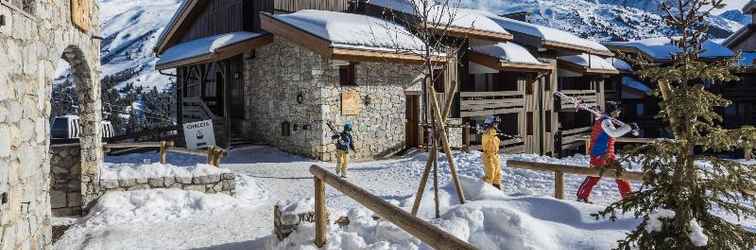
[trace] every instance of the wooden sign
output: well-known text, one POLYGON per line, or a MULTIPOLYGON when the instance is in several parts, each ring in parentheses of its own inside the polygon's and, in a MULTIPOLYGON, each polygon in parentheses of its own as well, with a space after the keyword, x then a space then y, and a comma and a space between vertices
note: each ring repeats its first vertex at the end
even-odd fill
POLYGON ((84 32, 89 32, 91 28, 91 18, 90 14, 91 6, 91 0, 71 0, 71 13, 72 23, 78 28, 84 32))
POLYGON ((341 99, 342 115, 359 115, 361 108, 361 104, 359 92, 355 90, 348 90, 341 93, 341 99))

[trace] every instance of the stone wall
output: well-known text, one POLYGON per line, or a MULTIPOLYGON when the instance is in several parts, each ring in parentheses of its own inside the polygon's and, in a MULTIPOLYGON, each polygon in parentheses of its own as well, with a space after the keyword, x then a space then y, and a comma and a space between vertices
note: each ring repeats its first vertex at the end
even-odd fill
POLYGON ((245 73, 246 117, 245 132, 253 139, 289 152, 327 161, 334 160, 335 147, 331 138, 332 133, 325 123, 332 120, 339 128, 346 122, 354 123, 354 136, 357 152, 351 156, 355 159, 369 159, 382 156, 400 150, 404 147, 405 122, 405 90, 418 83, 418 66, 378 62, 359 62, 356 66, 356 86, 340 86, 338 68, 333 61, 307 49, 294 44, 276 36, 274 43, 256 50, 254 56, 245 55, 245 73), (357 90, 363 103, 369 98, 369 104, 362 106, 362 111, 357 116, 346 116, 341 114, 341 93, 347 90, 357 90), (288 124, 290 135, 284 135, 284 122, 288 124))
POLYGON ((50 200, 53 216, 77 216, 82 214, 81 171, 80 145, 68 145, 66 146, 55 146, 50 148, 51 160, 50 200))
MULTIPOLYGON (((87 188, 97 192, 84 193, 82 187, 82 180, 87 177, 81 173, 81 161, 80 154, 81 150, 79 144, 55 145, 50 149, 51 160, 50 175, 50 200, 53 216, 82 216, 86 211, 87 207, 83 205, 82 199, 86 195, 90 195, 90 200, 95 201, 108 191, 125 191, 147 189, 174 188, 209 193, 223 193, 232 195, 235 189, 235 175, 229 172, 220 172, 216 174, 205 174, 194 176, 174 176, 148 177, 124 179, 107 179, 101 178, 95 181, 90 181, 87 188)), ((110 176, 118 176, 118 174, 110 174, 110 176)))
POLYGON ((174 188, 207 193, 223 193, 232 195, 235 190, 235 175, 232 173, 223 173, 218 175, 207 175, 188 177, 162 177, 123 179, 104 179, 100 180, 99 188, 104 192, 113 191, 125 191, 149 189, 174 188))
POLYGON ((0 178, 0 235, 0 249, 45 249, 51 246, 51 233, 50 220, 51 210, 48 186, 50 182, 49 131, 50 101, 51 86, 58 62, 63 54, 72 65, 72 72, 82 104, 83 140, 91 143, 84 149, 86 173, 95 173, 102 160, 97 139, 100 132, 96 125, 100 120, 99 83, 91 79, 99 79, 99 41, 91 38, 91 34, 100 34, 97 29, 99 21, 97 1, 90 1, 92 7, 89 11, 93 28, 90 34, 82 32, 71 24, 70 0, 53 0, 45 1, 33 0, 29 1, 0 1, 0 15, 6 21, 0 27, 0 111, 0 178), (29 5, 26 9, 12 4, 24 3, 29 5))

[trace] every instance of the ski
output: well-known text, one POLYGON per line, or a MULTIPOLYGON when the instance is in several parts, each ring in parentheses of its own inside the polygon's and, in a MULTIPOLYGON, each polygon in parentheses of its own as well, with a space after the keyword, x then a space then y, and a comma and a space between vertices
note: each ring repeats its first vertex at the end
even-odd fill
MULTIPOLYGON (((566 100, 571 103, 575 104, 577 111, 582 110, 587 111, 591 113, 597 117, 604 115, 604 113, 597 109, 586 104, 579 98, 570 96, 563 93, 559 91, 555 91, 554 94, 558 98, 566 100)), ((608 116, 611 121, 620 126, 628 126, 625 122, 610 116, 608 116)), ((631 133, 635 136, 639 136, 639 127, 635 124, 630 125, 632 129, 631 133)))

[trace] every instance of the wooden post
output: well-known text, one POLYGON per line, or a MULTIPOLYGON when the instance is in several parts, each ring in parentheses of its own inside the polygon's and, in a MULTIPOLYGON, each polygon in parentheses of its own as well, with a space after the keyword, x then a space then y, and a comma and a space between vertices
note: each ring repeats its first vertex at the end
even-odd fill
POLYGON ((220 167, 220 161, 222 158, 224 152, 225 151, 221 148, 216 147, 215 149, 214 147, 214 154, 213 161, 212 165, 216 167, 220 167))
POLYGON ((585 155, 590 155, 591 151, 590 153, 591 147, 591 139, 589 136, 585 141, 585 155))
POLYGON ((165 141, 161 141, 160 144, 160 163, 162 164, 166 164, 167 160, 167 142, 165 141))
POLYGON ((464 146, 464 150, 467 152, 469 152, 470 147, 471 135, 471 129, 469 123, 465 123, 463 129, 464 127, 463 140, 464 146))
POLYGON ((214 160, 215 153, 214 152, 215 146, 211 146, 210 147, 209 146, 207 150, 208 164, 213 166, 214 160))
POLYGON ((554 193, 555 198, 560 199, 564 199, 564 173, 561 171, 556 171, 554 172, 555 176, 555 195, 554 193))
POLYGON ((448 160, 454 186, 459 198, 460 204, 465 204, 465 199, 462 187, 461 186, 457 172, 456 165, 449 144, 444 122, 442 122, 441 117, 441 112, 439 108, 435 90, 428 82, 428 88, 431 93, 431 97, 432 111, 435 113, 436 119, 433 120, 438 124, 436 128, 442 143, 442 147, 446 155, 448 160))
POLYGON ((315 224, 316 234, 315 238, 314 243, 317 247, 322 247, 326 245, 327 240, 326 236, 327 232, 328 221, 326 209, 325 192, 325 183, 319 177, 314 178, 315 198, 315 213, 316 219, 315 224))
MULTIPOLYGON (((411 212, 412 216, 416 216, 422 199, 430 172, 433 166, 433 160, 428 160, 425 167, 424 171, 422 175, 418 190, 417 189, 415 200, 411 212)), ((435 159, 436 157, 437 151, 436 147, 430 150, 429 159, 435 159)))

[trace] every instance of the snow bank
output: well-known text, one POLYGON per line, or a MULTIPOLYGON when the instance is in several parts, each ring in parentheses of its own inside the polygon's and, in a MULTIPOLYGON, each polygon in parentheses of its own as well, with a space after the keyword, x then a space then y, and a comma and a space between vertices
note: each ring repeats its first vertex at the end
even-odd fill
POLYGON ((216 50, 245 41, 260 37, 263 35, 259 33, 245 32, 232 32, 198 39, 178 44, 169 48, 162 54, 156 64, 157 66, 164 65, 192 58, 213 54, 216 50))
POLYGON ((346 13, 316 10, 302 10, 294 13, 274 15, 274 18, 278 20, 310 33, 311 34, 331 42, 333 47, 342 48, 361 48, 391 50, 402 50, 421 51, 424 47, 423 42, 412 34, 402 26, 377 18, 361 15, 346 13))
MULTIPOLYGON (((430 219, 431 223, 481 249, 565 249, 608 249, 616 246, 616 241, 623 238, 625 233, 638 225, 639 220, 623 217, 614 222, 607 220, 595 220, 589 214, 599 211, 602 207, 583 203, 567 202, 545 197, 523 196, 510 196, 473 178, 462 177, 462 182, 468 202, 463 205, 458 205, 451 185, 445 187, 440 191, 443 213, 440 219, 430 219)), ((355 208, 348 211, 337 211, 331 215, 331 220, 347 214, 351 223, 346 227, 331 226, 326 249, 424 249, 429 247, 389 222, 382 220, 374 220, 370 211, 363 208, 355 208)), ((308 249, 312 247, 312 238, 314 233, 312 225, 304 225, 281 243, 271 238, 268 246, 272 249, 308 249)), ((426 197, 420 207, 431 207, 433 202, 432 197, 426 197)), ((430 189, 426 196, 431 194, 430 189)))
POLYGON ((538 60, 525 48, 515 43, 508 42, 506 43, 497 43, 492 45, 488 45, 473 47, 471 49, 476 52, 494 57, 501 60, 511 63, 520 64, 537 64, 539 65, 544 64, 538 60))
POLYGON ((205 164, 197 164, 193 166, 176 166, 169 164, 152 163, 152 164, 118 163, 110 163, 106 162, 103 167, 101 173, 101 179, 106 180, 131 179, 157 178, 166 177, 194 177, 201 176, 220 175, 224 173, 230 173, 231 171, 227 169, 220 168, 205 164))
MULTIPOLYGON (((672 44, 669 38, 663 37, 631 41, 615 42, 605 42, 607 46, 616 48, 635 49, 643 53, 652 59, 658 61, 662 61, 671 60, 672 56, 681 52, 680 48, 672 44)), ((718 43, 708 40, 703 43, 703 50, 699 56, 703 58, 726 58, 735 56, 734 52, 718 43)))

